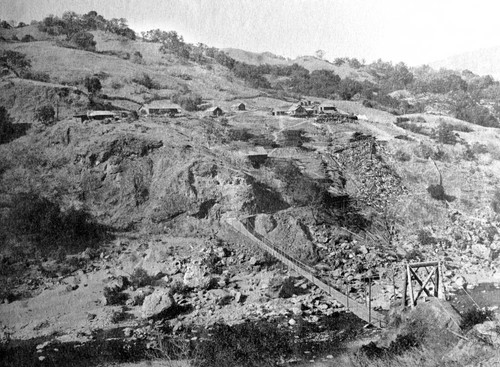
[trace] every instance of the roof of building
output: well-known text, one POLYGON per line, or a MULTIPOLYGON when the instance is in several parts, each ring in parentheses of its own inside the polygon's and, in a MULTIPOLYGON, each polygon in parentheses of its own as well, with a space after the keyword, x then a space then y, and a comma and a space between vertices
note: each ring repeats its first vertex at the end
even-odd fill
POLYGON ((318 106, 323 107, 332 107, 336 108, 336 107, 333 103, 328 101, 325 101, 323 102, 318 106))
POLYGON ((295 105, 290 106, 288 110, 289 111, 295 111, 299 109, 304 109, 304 107, 298 104, 293 104, 295 105))
POLYGON ((265 148, 261 146, 256 146, 252 147, 248 147, 240 149, 239 153, 245 156, 267 156, 268 153, 267 152, 265 148))
POLYGON ((242 102, 239 102, 232 105, 233 106, 238 106, 243 105, 244 106, 246 105, 242 102))
POLYGON ((176 109, 181 110, 181 108, 178 104, 172 103, 168 100, 157 100, 150 102, 151 103, 145 105, 145 107, 150 108, 169 109, 176 109))
POLYGON ((211 107, 206 110, 212 112, 218 109, 222 111, 222 109, 220 107, 216 106, 212 107, 211 107))
POLYGON ((102 116, 116 116, 116 113, 112 111, 89 111, 88 114, 89 117, 102 116))

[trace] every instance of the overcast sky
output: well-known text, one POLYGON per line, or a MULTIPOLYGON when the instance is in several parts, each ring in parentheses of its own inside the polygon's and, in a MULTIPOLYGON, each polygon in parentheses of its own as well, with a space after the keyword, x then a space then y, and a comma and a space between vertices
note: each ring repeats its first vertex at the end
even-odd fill
POLYGON ((400 0, 101 0, 0 0, 0 19, 23 21, 39 20, 49 14, 61 15, 68 9, 81 14, 93 10, 107 18, 127 18, 130 27, 136 31, 143 31, 155 28, 177 31, 187 41, 193 43, 200 42, 220 48, 231 47, 260 52, 267 51, 288 57, 313 54, 318 49, 325 50, 325 59, 332 60, 336 57, 356 57, 370 62, 379 58, 394 62, 403 61, 410 65, 428 63, 457 54, 482 48, 500 46, 500 1, 400 0))

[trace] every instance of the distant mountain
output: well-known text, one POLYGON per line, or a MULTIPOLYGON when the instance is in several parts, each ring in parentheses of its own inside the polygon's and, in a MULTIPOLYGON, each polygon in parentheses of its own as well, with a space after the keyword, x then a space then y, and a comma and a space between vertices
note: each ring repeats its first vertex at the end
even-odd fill
POLYGON ((443 68, 464 70, 466 69, 480 75, 492 75, 495 79, 500 80, 500 46, 497 47, 482 49, 457 55, 438 61, 429 64, 430 66, 436 69, 443 68))
POLYGON ((295 63, 305 68, 311 72, 317 70, 331 70, 342 78, 348 77, 359 80, 373 79, 368 73, 361 69, 355 69, 346 64, 339 66, 335 65, 329 61, 312 56, 301 56, 294 59, 286 58, 268 52, 258 53, 232 48, 226 48, 222 50, 235 60, 249 64, 256 65, 268 64, 273 65, 291 65, 295 63))

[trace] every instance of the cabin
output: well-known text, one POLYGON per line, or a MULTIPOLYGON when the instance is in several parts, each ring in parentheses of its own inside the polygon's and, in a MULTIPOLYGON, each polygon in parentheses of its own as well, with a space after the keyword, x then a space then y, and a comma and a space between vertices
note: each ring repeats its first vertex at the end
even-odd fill
POLYGON ((337 112, 337 109, 332 103, 328 102, 324 102, 317 106, 317 110, 319 114, 329 114, 337 112))
POLYGON ((82 123, 83 122, 89 120, 101 120, 110 119, 117 120, 121 117, 116 113, 111 111, 87 111, 86 113, 82 113, 74 115, 75 118, 80 118, 82 123))
POLYGON ((182 110, 180 106, 176 104, 171 103, 168 101, 164 101, 158 100, 142 106, 139 110, 142 113, 149 116, 154 116, 154 115, 158 116, 165 115, 173 117, 177 115, 181 114, 182 110))
POLYGON ((245 111, 246 109, 246 108, 245 104, 240 102, 241 103, 239 103, 232 105, 232 109, 236 111, 245 111))
POLYGON ((222 116, 224 113, 222 109, 220 107, 216 106, 211 108, 210 107, 207 111, 209 115, 210 116, 215 117, 222 116))
POLYGON ((307 112, 304 107, 299 104, 294 104, 288 109, 287 114, 291 116, 298 117, 303 117, 307 116, 307 112))
POLYGON ((271 113, 274 116, 283 116, 287 115, 287 110, 283 109, 273 109, 271 113))

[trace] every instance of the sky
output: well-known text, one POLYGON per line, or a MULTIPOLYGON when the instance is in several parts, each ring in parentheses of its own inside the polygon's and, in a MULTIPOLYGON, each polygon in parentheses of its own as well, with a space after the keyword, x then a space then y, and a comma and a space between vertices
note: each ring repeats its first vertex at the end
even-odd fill
POLYGON ((32 20, 40 20, 48 14, 61 16, 64 11, 71 10, 81 14, 94 10, 106 18, 126 18, 130 27, 139 32, 157 28, 168 31, 175 30, 189 43, 201 43, 220 48, 232 47, 257 52, 267 51, 290 58, 305 55, 312 55, 320 49, 325 51, 325 59, 332 60, 338 57, 355 57, 370 62, 379 59, 395 62, 402 61, 412 66, 433 62, 458 54, 479 49, 500 46, 500 24, 499 18, 500 2, 487 0, 467 1, 457 0, 233 0, 0 0, 0 19, 28 22, 32 20))

